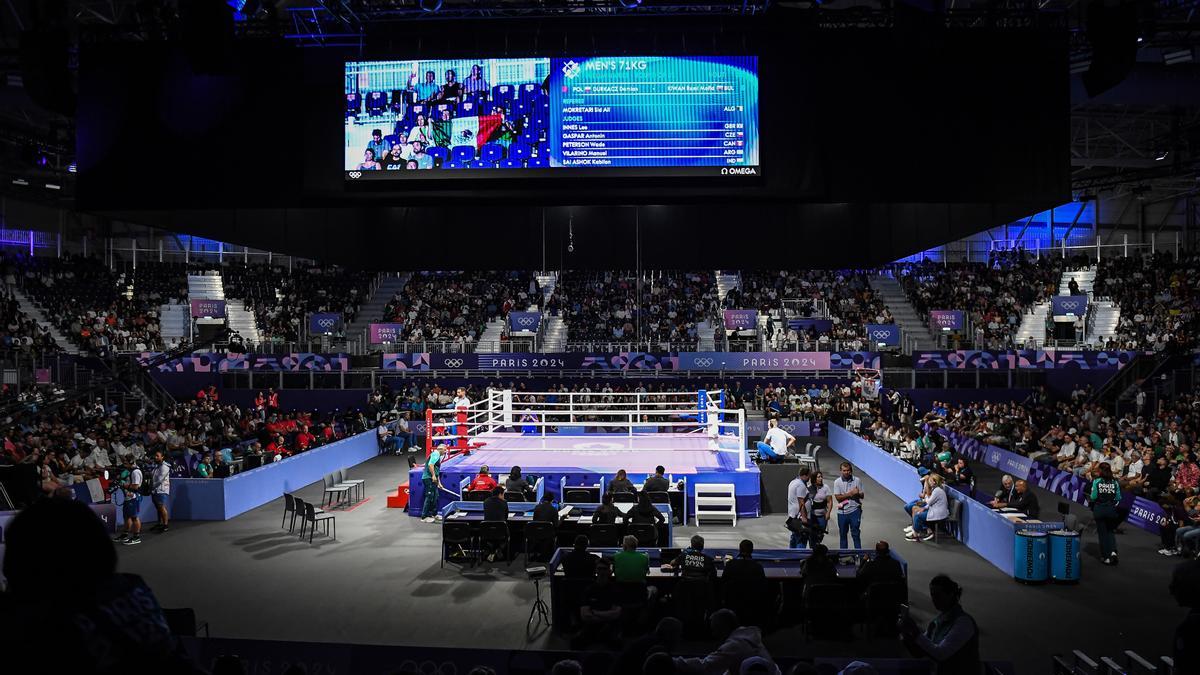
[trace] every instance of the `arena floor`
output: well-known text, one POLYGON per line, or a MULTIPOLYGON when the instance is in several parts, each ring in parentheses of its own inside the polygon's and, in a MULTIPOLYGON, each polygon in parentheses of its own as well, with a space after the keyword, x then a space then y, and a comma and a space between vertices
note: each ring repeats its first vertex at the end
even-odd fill
MULTIPOLYGON (((145 576, 165 607, 195 607, 200 620, 210 622, 212 636, 335 643, 564 649, 565 641, 546 633, 527 643, 525 625, 534 590, 519 561, 510 568, 486 566, 466 573, 438 566, 440 529, 385 507, 385 498, 408 473, 404 457, 383 456, 362 465, 352 475, 367 479, 367 501, 337 516, 338 541, 318 537, 312 545, 281 529, 282 498, 225 523, 179 523, 166 535, 148 534, 140 547, 118 547, 121 570, 145 576)), ((1077 586, 1023 586, 1011 580, 958 542, 907 543, 899 533, 907 522, 899 500, 863 475, 867 498, 863 528, 864 546, 886 538, 909 561, 912 613, 923 623, 933 615, 926 584, 935 573, 948 572, 965 587, 964 606, 980 622, 984 657, 1014 661, 1022 675, 1048 672, 1049 656, 1079 648, 1093 655, 1114 655, 1127 648, 1156 655, 1169 653, 1173 628, 1185 615, 1166 592, 1172 561, 1156 554, 1157 538, 1128 526, 1119 540, 1122 564, 1114 568, 1099 566, 1094 532, 1085 533, 1083 582, 1077 586)), ((896 641, 837 643, 804 641, 794 628, 767 635, 768 646, 778 655, 819 655, 904 656, 896 641)), ((735 547, 742 538, 751 538, 759 549, 787 547, 782 515, 740 520, 736 529, 709 525, 699 530, 711 546, 735 547)), ((320 502, 320 483, 299 490, 300 497, 320 502)), ((690 526, 675 528, 676 546, 698 531, 690 526)), ((1040 502, 1053 513, 1054 497, 1042 493, 1040 502)), ((841 459, 830 457, 821 462, 827 472, 841 459)))

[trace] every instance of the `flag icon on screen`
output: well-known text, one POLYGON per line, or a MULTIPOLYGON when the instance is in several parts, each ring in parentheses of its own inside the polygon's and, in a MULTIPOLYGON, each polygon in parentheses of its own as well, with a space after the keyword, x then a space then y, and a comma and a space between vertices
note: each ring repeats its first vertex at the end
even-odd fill
POLYGON ((737 134, 738 137, 742 137, 744 136, 744 132, 740 131, 738 131, 737 134))
POLYGON ((591 92, 592 88, 589 86, 585 86, 584 88, 584 92, 591 92))
POLYGON ((744 141, 740 140, 739 139, 736 143, 737 146, 742 146, 744 145, 744 141))

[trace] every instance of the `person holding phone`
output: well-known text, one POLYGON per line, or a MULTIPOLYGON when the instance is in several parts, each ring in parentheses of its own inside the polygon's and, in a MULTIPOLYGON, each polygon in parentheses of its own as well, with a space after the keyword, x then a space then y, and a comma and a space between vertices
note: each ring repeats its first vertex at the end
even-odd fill
POLYGON ((930 597, 938 613, 922 633, 907 611, 907 605, 902 605, 898 623, 898 627, 905 645, 914 656, 930 658, 936 665, 935 672, 939 675, 955 675, 978 674, 981 670, 979 651, 979 630, 975 620, 961 608, 962 588, 947 575, 939 574, 929 582, 930 597))
POLYGON ((862 502, 864 495, 860 479, 852 474, 852 465, 848 462, 843 462, 840 467, 841 474, 833 483, 833 497, 837 504, 839 535, 839 548, 846 549, 848 542, 848 533, 852 537, 855 549, 861 549, 861 528, 862 502))

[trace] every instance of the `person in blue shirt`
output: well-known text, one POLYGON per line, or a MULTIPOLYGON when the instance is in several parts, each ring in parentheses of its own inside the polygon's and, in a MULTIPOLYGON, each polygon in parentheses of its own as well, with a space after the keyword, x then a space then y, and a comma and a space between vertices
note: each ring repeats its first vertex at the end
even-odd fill
POLYGON ((1102 461, 1098 468, 1099 477, 1093 480, 1089 495, 1100 546, 1101 562, 1106 565, 1117 565, 1117 548, 1114 531, 1121 521, 1117 508, 1122 498, 1119 483, 1113 476, 1110 464, 1102 461))
POLYGON ((436 74, 434 70, 425 71, 425 81, 414 85, 410 83, 409 89, 415 92, 415 97, 417 102, 428 103, 435 97, 439 89, 436 79, 436 74))
POLYGON ((440 478, 440 463, 445 446, 439 445, 433 449, 424 466, 422 474, 423 496, 423 504, 421 514, 422 522, 434 522, 437 509, 437 493, 441 485, 440 478))

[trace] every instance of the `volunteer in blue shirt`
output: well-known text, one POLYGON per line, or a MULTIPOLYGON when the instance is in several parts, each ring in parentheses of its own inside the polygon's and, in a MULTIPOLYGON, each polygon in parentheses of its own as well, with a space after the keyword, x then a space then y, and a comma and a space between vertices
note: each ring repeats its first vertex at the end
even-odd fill
POLYGON ((1089 495, 1098 535, 1102 563, 1106 565, 1116 565, 1118 561, 1117 556, 1117 547, 1114 532, 1121 520, 1117 508, 1122 498, 1119 483, 1113 476, 1110 464, 1102 461, 1098 468, 1099 477, 1092 482, 1089 495))
POLYGON ((861 549, 861 531, 862 501, 864 497, 861 481, 853 475, 851 464, 844 461, 840 466, 841 474, 833 483, 833 496, 837 506, 839 534, 839 548, 844 549, 848 548, 848 534, 853 538, 854 548, 861 549))
POLYGON ((437 493, 441 486, 440 477, 440 464, 444 447, 439 445, 434 448, 426 461, 422 474, 423 496, 423 505, 421 513, 422 522, 434 522, 437 509, 437 493))

